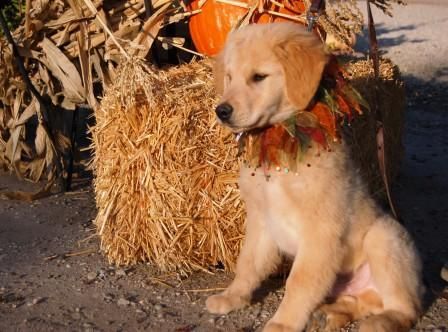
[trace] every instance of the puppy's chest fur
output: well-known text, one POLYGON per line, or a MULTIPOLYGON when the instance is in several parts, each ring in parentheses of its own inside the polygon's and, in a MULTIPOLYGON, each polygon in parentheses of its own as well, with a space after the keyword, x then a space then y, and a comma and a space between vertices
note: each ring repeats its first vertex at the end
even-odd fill
POLYGON ((344 146, 339 146, 331 152, 319 150, 316 145, 312 147, 296 171, 287 173, 274 169, 267 171, 261 168, 256 170, 246 167, 242 167, 240 175, 240 186, 242 198, 246 202, 247 212, 253 214, 261 226, 266 228, 282 252, 294 257, 299 249, 303 238, 312 236, 313 224, 317 222, 322 223, 328 222, 328 226, 338 233, 342 232, 346 219, 342 215, 338 224, 328 220, 335 220, 333 213, 337 213, 338 208, 343 206, 349 189, 345 167, 347 163, 345 150, 344 146))

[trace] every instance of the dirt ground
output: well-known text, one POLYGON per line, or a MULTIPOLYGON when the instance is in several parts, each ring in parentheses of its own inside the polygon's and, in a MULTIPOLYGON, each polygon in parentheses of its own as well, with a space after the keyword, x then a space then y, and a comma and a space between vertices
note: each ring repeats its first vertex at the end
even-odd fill
MULTIPOLYGON (((226 316, 216 316, 206 313, 204 306, 205 298, 228 284, 232 276, 222 271, 196 273, 185 280, 174 274, 161 276, 150 266, 143 264, 128 268, 110 266, 98 250, 98 242, 92 221, 95 215, 95 205, 90 180, 77 179, 74 192, 56 195, 30 203, 0 199, 0 331, 255 331, 266 322, 278 306, 283 294, 283 279, 269 279, 257 296, 252 306, 226 316)), ((408 93, 408 108, 405 139, 406 153, 401 172, 394 189, 395 200, 404 223, 416 241, 424 262, 424 273, 427 289, 425 313, 417 323, 415 331, 448 331, 448 284, 439 277, 444 262, 448 262, 448 177, 446 173, 448 162, 448 67, 439 52, 446 49, 447 42, 434 41, 434 34, 441 34, 441 28, 447 33, 448 7, 437 5, 422 5, 412 2, 406 9, 412 14, 398 14, 396 21, 380 20, 380 43, 395 62, 402 65, 408 93), (439 22, 439 26, 424 30, 420 22, 439 22), (408 21, 417 22, 412 27, 408 21), (418 38, 409 37, 414 33, 418 38)), ((0 190, 33 189, 35 185, 17 181, 12 175, 0 173, 0 190)))

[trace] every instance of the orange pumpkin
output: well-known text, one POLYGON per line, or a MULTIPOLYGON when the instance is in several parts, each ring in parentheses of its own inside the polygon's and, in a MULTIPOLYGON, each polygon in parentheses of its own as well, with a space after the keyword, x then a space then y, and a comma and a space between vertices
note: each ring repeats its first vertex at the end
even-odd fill
MULTIPOLYGON (((228 4, 221 3, 214 0, 206 0, 199 13, 191 17, 189 21, 189 29, 194 44, 197 50, 205 55, 212 56, 218 53, 224 45, 227 35, 231 30, 242 18, 248 11, 248 9, 228 4)), ((302 15, 305 11, 305 6, 302 0, 279 0, 279 3, 283 3, 284 7, 280 7, 270 2, 267 10, 273 11, 293 16, 302 15)), ((251 23, 266 23, 284 21, 289 19, 275 16, 265 12, 261 14, 255 13, 251 19, 251 23)), ((198 9, 198 0, 193 0, 190 6, 191 11, 198 9)), ((248 2, 248 0, 241 0, 241 2, 248 2)))

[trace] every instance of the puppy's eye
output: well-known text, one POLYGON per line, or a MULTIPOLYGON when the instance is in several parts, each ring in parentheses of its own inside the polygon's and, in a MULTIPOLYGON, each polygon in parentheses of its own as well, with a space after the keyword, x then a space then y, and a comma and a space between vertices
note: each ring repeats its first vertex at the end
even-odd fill
POLYGON ((260 82, 264 80, 268 75, 267 74, 255 73, 254 75, 253 73, 252 80, 254 82, 260 82))

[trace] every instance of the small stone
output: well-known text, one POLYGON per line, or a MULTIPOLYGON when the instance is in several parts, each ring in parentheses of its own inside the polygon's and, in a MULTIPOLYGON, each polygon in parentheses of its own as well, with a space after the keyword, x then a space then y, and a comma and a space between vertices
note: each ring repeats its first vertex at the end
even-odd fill
POLYGON ((117 302, 118 305, 121 306, 128 306, 130 303, 130 301, 126 299, 122 298, 120 298, 117 302))
POLYGON ((266 311, 264 309, 261 313, 261 317, 263 318, 267 318, 269 315, 270 314, 266 311))
POLYGON ((159 311, 163 309, 163 306, 160 304, 155 304, 154 307, 155 310, 159 311))
POLYGON ((443 280, 447 282, 448 282, 448 263, 445 263, 441 270, 441 271, 440 275, 443 280))
POLYGON ((125 270, 121 269, 119 269, 115 271, 116 276, 118 276, 123 277, 127 275, 125 270))
POLYGON ((72 319, 76 320, 80 320, 82 317, 80 313, 79 312, 75 312, 71 314, 72 319))
POLYGON ((27 306, 31 306, 36 305, 44 301, 46 299, 42 297, 38 297, 36 298, 35 298, 30 302, 27 303, 27 306))
POLYGON ((94 281, 97 277, 97 272, 89 272, 87 275, 87 280, 90 281, 94 281))
POLYGON ((106 271, 102 269, 101 268, 98 274, 98 277, 101 279, 105 279, 106 275, 106 271))
POLYGON ((260 314, 261 310, 261 308, 259 307, 254 307, 253 312, 254 316, 256 317, 260 314))
POLYGON ((108 293, 107 293, 103 295, 103 300, 106 302, 111 302, 113 299, 113 295, 108 293))
POLYGON ((161 319, 165 318, 164 317, 164 313, 162 312, 161 312, 157 314, 157 317, 161 319))
POLYGON ((214 318, 210 318, 208 321, 210 324, 215 325, 216 321, 216 319, 214 318))

